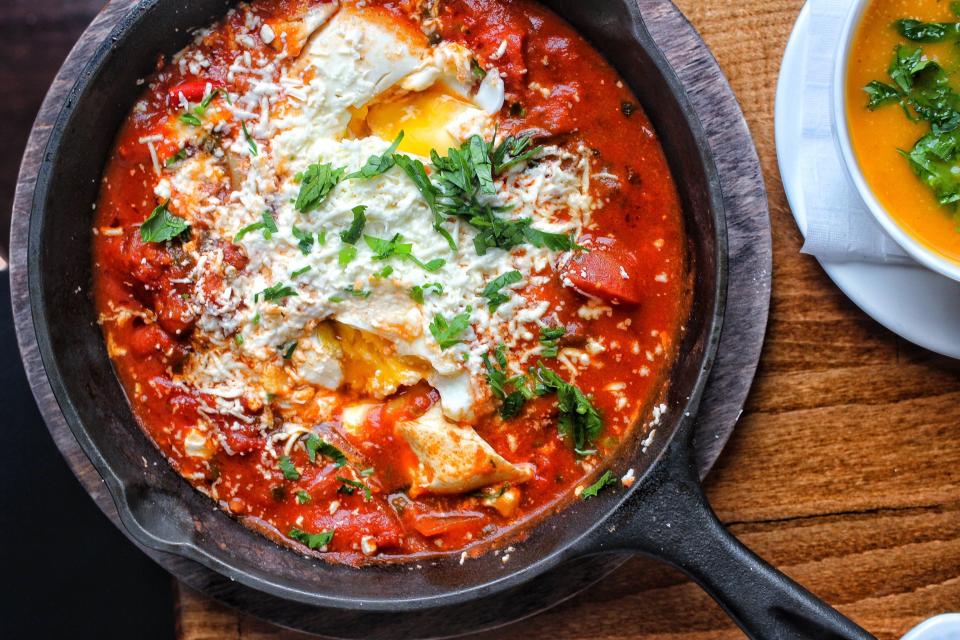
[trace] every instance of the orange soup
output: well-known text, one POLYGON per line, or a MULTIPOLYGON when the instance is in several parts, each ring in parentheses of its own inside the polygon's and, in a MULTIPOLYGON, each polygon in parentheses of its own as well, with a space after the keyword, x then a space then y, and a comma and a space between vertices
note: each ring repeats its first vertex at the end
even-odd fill
POLYGON ((921 142, 940 143, 931 137, 943 128, 939 135, 948 143, 960 143, 960 128, 951 122, 944 105, 951 104, 960 125, 960 101, 952 91, 960 92, 960 19, 946 0, 877 0, 867 7, 855 34, 847 70, 846 107, 851 143, 863 175, 881 204, 904 231, 932 250, 954 261, 960 262, 960 223, 956 202, 960 200, 960 155, 955 150, 944 158, 933 156, 921 142), (909 59, 918 49, 920 53, 911 63, 909 59), (931 114, 930 104, 941 107, 931 114), (914 152, 921 163, 910 160, 914 152), (928 99, 935 93, 939 100, 928 99), (898 67, 906 72, 897 74, 898 67), (900 65, 897 59, 900 46, 900 65))

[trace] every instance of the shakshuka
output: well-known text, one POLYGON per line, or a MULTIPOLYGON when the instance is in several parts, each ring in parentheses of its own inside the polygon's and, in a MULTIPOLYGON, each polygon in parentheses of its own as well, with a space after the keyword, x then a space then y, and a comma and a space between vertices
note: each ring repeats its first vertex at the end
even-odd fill
POLYGON ((93 230, 95 298, 108 352, 141 426, 180 475, 243 523, 303 553, 352 564, 441 553, 477 554, 566 502, 632 484, 633 476, 604 471, 604 461, 627 437, 650 437, 665 407, 660 403, 689 308, 691 274, 677 192, 655 133, 632 93, 600 55, 555 14, 529 0, 257 0, 236 6, 170 59, 161 57, 119 132, 102 181, 93 230))

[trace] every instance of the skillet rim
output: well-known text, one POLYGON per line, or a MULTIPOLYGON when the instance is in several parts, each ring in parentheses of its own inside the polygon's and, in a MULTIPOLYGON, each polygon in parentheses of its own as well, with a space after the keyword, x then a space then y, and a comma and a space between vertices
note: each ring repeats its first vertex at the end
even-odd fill
MULTIPOLYGON (((631 39, 643 49, 659 72, 680 107, 696 146, 697 158, 704 171, 713 221, 714 303, 702 333, 705 343, 690 394, 680 408, 683 415, 666 435, 657 439, 655 455, 632 488, 611 501, 592 525, 576 536, 568 537, 549 555, 496 579, 434 595, 409 599, 357 600, 316 594, 252 576, 198 547, 192 542, 167 542, 143 527, 131 512, 127 485, 112 468, 90 437, 63 383, 64 377, 52 348, 47 314, 42 304, 41 252, 36 250, 40 237, 54 153, 59 151, 61 138, 92 80, 116 45, 125 40, 132 25, 165 0, 140 0, 119 21, 85 64, 57 115, 43 154, 31 203, 28 237, 28 286, 33 327, 47 380, 69 428, 104 481, 125 527, 134 539, 145 546, 194 560, 222 575, 278 597, 308 604, 345 610, 391 611, 413 611, 455 604, 494 594, 527 582, 568 559, 591 552, 575 550, 613 518, 622 513, 624 504, 634 498, 650 471, 663 456, 668 444, 677 438, 689 436, 699 402, 716 355, 721 333, 726 296, 728 251, 724 202, 717 167, 703 127, 679 79, 648 31, 636 3, 623 0, 632 20, 631 39)), ((548 3, 548 7, 566 21, 565 16, 548 3)), ((558 513, 553 513, 542 520, 556 520, 558 513)))

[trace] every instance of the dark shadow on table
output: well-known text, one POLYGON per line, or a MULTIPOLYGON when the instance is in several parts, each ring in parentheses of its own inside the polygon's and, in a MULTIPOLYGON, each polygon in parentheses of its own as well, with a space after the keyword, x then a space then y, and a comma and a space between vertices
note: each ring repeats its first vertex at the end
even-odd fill
MULTIPOLYGON (((13 328, 8 278, 0 274, 0 443, 0 565, 4 574, 0 591, 0 638, 85 639, 169 639, 174 636, 171 578, 131 544, 96 507, 65 464, 45 428, 28 387, 18 353, 13 328)), ((48 85, 73 43, 103 3, 99 0, 0 0, 0 135, 5 150, 0 155, 0 223, 6 236, 20 157, 31 126, 48 85)))

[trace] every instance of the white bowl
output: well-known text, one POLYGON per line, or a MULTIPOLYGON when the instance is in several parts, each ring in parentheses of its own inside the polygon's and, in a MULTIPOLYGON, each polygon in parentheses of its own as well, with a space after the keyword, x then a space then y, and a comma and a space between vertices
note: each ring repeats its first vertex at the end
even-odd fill
POLYGON ((952 279, 960 281, 960 264, 952 261, 925 246, 906 233, 879 202, 862 174, 851 145, 847 119, 845 95, 847 66, 851 44, 864 11, 872 0, 855 0, 852 5, 843 25, 833 73, 832 108, 837 141, 848 173, 859 194, 874 217, 887 233, 917 262, 930 269, 952 279))

